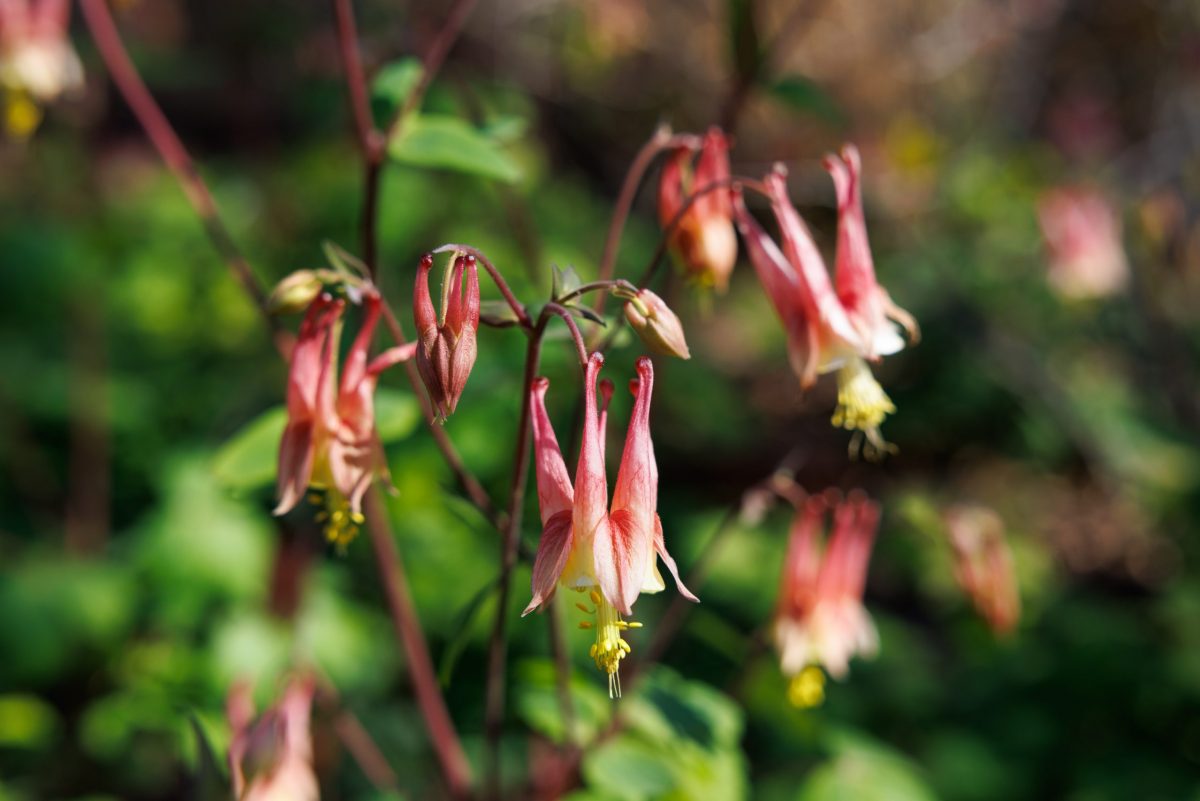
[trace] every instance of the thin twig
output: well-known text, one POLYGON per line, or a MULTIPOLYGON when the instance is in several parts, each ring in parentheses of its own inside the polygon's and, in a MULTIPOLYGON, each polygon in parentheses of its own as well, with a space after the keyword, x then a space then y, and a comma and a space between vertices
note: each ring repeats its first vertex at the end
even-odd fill
POLYGON ((532 328, 532 322, 523 304, 518 301, 500 272, 482 251, 474 247, 455 243, 448 243, 435 248, 432 252, 436 254, 453 251, 473 256, 483 266, 490 276, 506 302, 514 312, 521 327, 528 330, 532 328))
POLYGON ((372 487, 364 498, 366 522, 387 603, 396 632, 405 652, 416 698, 429 731, 430 739, 453 798, 466 798, 470 792, 471 770, 446 707, 428 649, 408 588, 407 579, 394 543, 385 508, 376 487, 372 487))
POLYGON ((550 302, 543 307, 545 311, 559 316, 565 323, 573 338, 581 368, 586 369, 588 360, 588 351, 582 334, 570 311, 558 303, 550 302))
POLYGON ((564 304, 591 291, 610 290, 620 287, 636 294, 638 287, 626 279, 610 279, 608 280, 599 280, 586 283, 556 299, 559 303, 564 304))
MULTIPOLYGON (((646 172, 656 156, 665 150, 680 147, 699 148, 699 142, 695 136, 689 134, 673 135, 669 126, 663 125, 658 128, 640 150, 632 162, 621 187, 606 236, 604 247, 598 271, 598 280, 604 281, 613 278, 617 254, 625 225, 638 189, 646 172)), ((602 295, 597 298, 595 308, 599 313, 603 309, 607 296, 602 295)))
MULTIPOLYGON (((487 492, 479 481, 466 466, 442 425, 437 423, 433 408, 425 391, 414 361, 404 362, 404 369, 420 406, 428 429, 447 464, 455 474, 468 497, 484 516, 499 530, 504 530, 506 517, 495 509, 487 492)), ((384 321, 394 342, 402 346, 407 341, 399 322, 386 302, 383 306, 384 321)))
POLYGON ((282 347, 281 330, 278 321, 268 312, 265 293, 220 217, 216 204, 207 185, 199 174, 190 155, 142 80, 124 46, 105 0, 80 0, 81 9, 90 32, 116 86, 155 148, 181 185, 188 200, 199 217, 214 247, 260 311, 274 337, 277 346, 282 347))
POLYGON ((507 617, 512 573, 519 551, 521 522, 528 472, 532 388, 540 362, 541 345, 548 320, 547 313, 544 309, 529 336, 522 389, 522 398, 511 480, 512 488, 502 548, 502 558, 498 589, 497 615, 490 640, 485 709, 486 767, 485 791, 488 798, 499 799, 501 787, 499 748, 504 716, 507 639, 507 617))
POLYGON ((422 71, 417 81, 385 129, 384 141, 392 141, 401 129, 405 120, 418 108, 425 94, 461 31, 475 4, 475 0, 457 0, 451 9, 438 33, 430 43, 422 59, 422 71))

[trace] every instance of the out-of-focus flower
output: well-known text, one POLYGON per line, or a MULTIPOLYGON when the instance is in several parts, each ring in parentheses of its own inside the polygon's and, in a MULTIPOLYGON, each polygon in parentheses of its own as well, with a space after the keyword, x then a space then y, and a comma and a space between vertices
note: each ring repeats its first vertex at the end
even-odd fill
POLYGON ((1048 282, 1061 297, 1076 299, 1107 297, 1121 291, 1128 283, 1129 269, 1121 238, 1121 223, 1115 210, 1106 197, 1097 190, 1085 187, 1061 187, 1046 192, 1038 201, 1038 218, 1045 242, 1049 261, 1048 282))
POLYGON ((256 721, 252 721, 254 709, 248 685, 238 685, 231 691, 227 704, 227 715, 232 733, 229 755, 230 771, 234 798, 240 801, 318 801, 319 787, 312 763, 313 753, 310 730, 311 710, 315 684, 310 677, 292 679, 285 688, 282 698, 256 721))
MULTIPOLYGON (((671 248, 692 280, 699 285, 725 292, 737 258, 737 244, 728 192, 718 189, 701 194, 684 213, 668 236, 671 248)), ((717 183, 729 181, 728 139, 720 129, 713 127, 705 135, 693 175, 689 176, 692 152, 688 147, 678 148, 669 155, 663 167, 659 185, 658 206, 660 222, 665 228, 679 215, 691 193, 717 183)))
POLYGON ((839 230, 834 280, 802 219, 787 196, 786 172, 779 166, 763 179, 781 232, 782 251, 750 215, 739 192, 733 192, 735 217, 756 273, 786 330, 791 364, 804 390, 812 386, 820 374, 838 370, 838 405, 833 416, 834 425, 861 432, 872 455, 889 449, 879 430, 885 417, 896 409, 866 364, 901 350, 906 343, 899 333, 902 327, 914 342, 919 335, 915 319, 895 304, 876 279, 863 215, 860 184, 861 162, 856 148, 847 144, 840 157, 829 154, 823 163, 833 178, 838 197, 839 230))
POLYGON ((878 638, 873 622, 862 604, 867 568, 879 518, 878 506, 857 491, 839 502, 836 492, 808 498, 800 507, 793 522, 782 575, 773 635, 780 655, 782 672, 791 679, 788 698, 799 707, 815 706, 824 699, 824 678, 822 668, 837 680, 845 677, 852 655, 872 656, 878 650, 878 638), (823 548, 820 540, 825 518, 832 508, 833 530, 823 548))
POLYGON ((624 312, 627 320, 638 334, 642 341, 651 352, 660 355, 689 359, 690 354, 679 318, 659 296, 648 289, 642 288, 624 305, 624 312))
POLYGON ((480 320, 480 296, 476 261, 473 255, 458 255, 443 282, 439 317, 436 313, 427 285, 433 262, 432 254, 422 257, 418 270, 414 295, 414 313, 420 346, 417 350, 417 366, 438 415, 443 421, 455 410, 477 356, 476 336, 480 320))
POLYGON ((955 577, 961 588, 971 599, 976 609, 996 634, 1008 634, 1017 624, 1020 617, 1020 600, 1012 556, 1006 540, 1003 520, 990 508, 973 505, 958 505, 946 510, 944 518, 955 561, 955 577))
POLYGON ((70 7, 69 0, 1 0, 0 5, 0 87, 4 88, 5 126, 9 134, 20 138, 30 135, 42 119, 39 105, 52 102, 65 93, 80 88, 83 82, 83 71, 78 57, 67 36, 70 7))
MULTIPOLYGON (((274 514, 283 514, 294 508, 309 487, 323 491, 325 530, 328 539, 342 548, 354 538, 363 520, 361 505, 363 496, 374 477, 388 478, 382 446, 375 428, 374 393, 380 372, 413 356, 417 343, 388 349, 368 363, 368 350, 382 310, 382 300, 374 287, 363 290, 364 319, 346 358, 338 381, 337 356, 345 302, 323 291, 310 304, 291 355, 287 397, 288 421, 280 445, 277 493, 279 501, 274 514)), ((323 500, 319 494, 310 497, 311 501, 323 500)))
POLYGON ((683 586, 675 563, 666 550, 661 522, 657 513, 658 471, 648 425, 654 373, 650 359, 643 356, 637 363, 638 378, 630 383, 635 399, 613 496, 609 509, 604 449, 607 391, 603 411, 597 408, 596 382, 604 357, 595 352, 588 362, 585 378, 585 416, 580 455, 573 487, 545 407, 545 395, 550 382, 544 378, 537 379, 531 391, 537 485, 543 530, 533 569, 532 598, 523 615, 550 601, 558 584, 588 594, 594 608, 581 603, 577 605, 596 620, 581 622, 581 628, 594 628, 597 636, 590 653, 598 668, 608 674, 610 697, 620 696, 619 663, 631 649, 622 633, 641 624, 621 619, 632 613, 632 606, 641 592, 659 592, 666 587, 656 563, 660 557, 672 574, 681 594, 693 601, 698 600, 683 586))

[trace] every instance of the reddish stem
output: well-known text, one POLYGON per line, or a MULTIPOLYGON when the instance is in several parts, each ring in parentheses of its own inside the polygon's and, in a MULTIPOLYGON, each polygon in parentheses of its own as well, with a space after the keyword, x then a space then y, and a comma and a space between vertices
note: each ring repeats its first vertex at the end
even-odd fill
POLYGON ((276 344, 281 345, 279 323, 267 312, 266 295, 221 219, 214 200, 185 147, 145 85, 126 51, 105 0, 80 0, 80 5, 87 25, 115 84, 155 148, 179 182, 217 251, 259 309, 275 337, 276 344))
MULTIPOLYGON (((669 125, 659 127, 640 150, 631 164, 620 190, 606 237, 597 279, 602 281, 611 279, 614 272, 617 253, 624 228, 639 186, 652 161, 662 151, 676 147, 698 147, 699 143, 693 134, 672 135, 669 125)), ((608 295, 602 295, 597 298, 595 307, 598 312, 603 309, 608 295)))
POLYGON ((521 520, 527 480, 531 424, 531 392, 540 361, 541 344, 548 321, 547 310, 543 311, 529 335, 522 388, 522 401, 513 461, 512 487, 508 511, 508 523, 504 530, 501 569, 498 586, 497 616, 490 641, 485 710, 486 764, 486 791, 488 799, 500 798, 501 783, 499 748, 504 716, 507 638, 507 616, 511 586, 511 575, 519 553, 521 520))
POLYGON ((569 310, 558 303, 551 302, 546 304, 544 308, 545 312, 553 313, 563 319, 569 330, 576 346, 580 365, 582 369, 586 369, 588 360, 588 351, 581 332, 577 324, 569 310))
POLYGON ((407 581, 388 522, 387 513, 377 489, 372 487, 365 497, 365 516, 376 561, 394 627, 408 658, 408 667, 417 701, 427 725, 431 741, 453 798, 465 798, 469 794, 471 779, 470 767, 444 702, 430 655, 409 591, 407 581))
POLYGON ((404 122, 419 106, 425 94, 461 31, 475 4, 475 0, 457 0, 447 16, 438 33, 430 43, 422 60, 422 72, 417 81, 385 129, 384 142, 391 141, 400 130, 404 122))

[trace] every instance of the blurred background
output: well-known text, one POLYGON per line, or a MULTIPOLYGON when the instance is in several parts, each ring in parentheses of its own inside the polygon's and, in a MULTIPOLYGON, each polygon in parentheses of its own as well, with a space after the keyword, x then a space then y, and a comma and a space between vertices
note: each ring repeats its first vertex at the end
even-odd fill
MULTIPOLYGON (((819 158, 849 140, 862 149, 867 220, 881 283, 922 323, 923 340, 876 371, 899 409, 883 430, 900 451, 880 464, 847 459, 847 432, 832 429, 833 379, 802 397, 775 317, 744 260, 726 296, 703 297, 672 274, 658 288, 684 319, 693 359, 658 363, 654 418, 666 539, 687 575, 729 508, 791 452, 803 488, 863 487, 884 509, 865 600, 882 634, 878 659, 857 662, 817 709, 793 709, 767 636, 790 517, 778 505, 724 533, 696 607, 641 692, 623 702, 634 723, 584 756, 576 799, 1200 800, 1200 383, 1200 6, 1190 0, 778 0, 684 2, 481 0, 423 106, 469 130, 482 156, 431 159, 400 153, 383 177, 380 284, 407 326, 417 257, 443 241, 469 242, 489 254, 527 302, 546 297, 551 263, 594 277, 616 194, 631 159, 661 121, 682 132, 719 124, 734 134, 733 172, 754 177, 785 161, 794 199, 831 259, 836 229, 833 189, 819 158), (956 583, 951 528, 965 518, 1004 530, 1021 596, 1020 620, 1005 634, 992 629, 956 583)), ((303 509, 278 522, 269 515, 285 373, 258 318, 109 80, 79 19, 70 32, 85 69, 85 88, 48 108, 37 131, 0 142, 0 799, 199 798, 209 747, 222 762, 230 737, 223 702, 234 681, 251 682, 263 707, 295 664, 315 665, 371 734, 400 778, 396 793, 375 789, 338 743, 331 710, 318 708, 312 727, 323 798, 439 798, 442 791, 365 540, 334 553, 303 509)), ((361 176, 327 4, 122 0, 114 9, 136 64, 198 161, 236 238, 265 283, 323 262, 323 241, 357 249, 361 176)), ((397 540, 454 718, 473 760, 482 748, 483 684, 499 548, 498 536, 458 493, 399 374, 383 379, 379 421, 398 495, 389 501, 397 540)), ((448 431, 495 500, 506 496, 524 338, 513 329, 481 331, 479 361, 448 431)), ((515 620, 527 600, 528 565, 514 580, 504 772, 514 786, 537 785, 540 755, 561 737, 544 619, 515 620)), ((441 3, 356 3, 377 114, 401 98, 405 59, 420 54, 446 14, 441 3)), ((617 273, 636 280, 658 243, 653 171, 634 206, 617 273)), ((594 735, 611 709, 569 610, 580 732, 594 735)), ((551 416, 566 440, 579 385, 570 347, 552 342, 545 355, 551 416)), ((628 337, 613 351, 605 374, 627 377, 641 348, 628 337)), ((673 592, 639 601, 643 648, 673 592)), ((531 496, 523 538, 536 542, 536 510, 531 496)), ((630 401, 618 392, 613 421, 623 429, 630 401)))

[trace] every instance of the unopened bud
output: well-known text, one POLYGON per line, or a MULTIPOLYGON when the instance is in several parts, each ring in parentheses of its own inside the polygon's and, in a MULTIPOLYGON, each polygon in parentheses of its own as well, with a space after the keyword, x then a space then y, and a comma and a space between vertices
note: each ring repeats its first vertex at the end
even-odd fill
POLYGON ((324 282, 318 271, 310 270, 302 270, 291 273, 279 282, 268 297, 267 304, 269 312, 273 314, 288 314, 297 313, 307 308, 320 293, 324 287, 324 282))
POLYGON ((626 303, 624 309, 626 318, 649 350, 655 354, 690 359, 690 354, 680 320, 664 301, 654 293, 647 289, 641 289, 637 295, 626 303))

